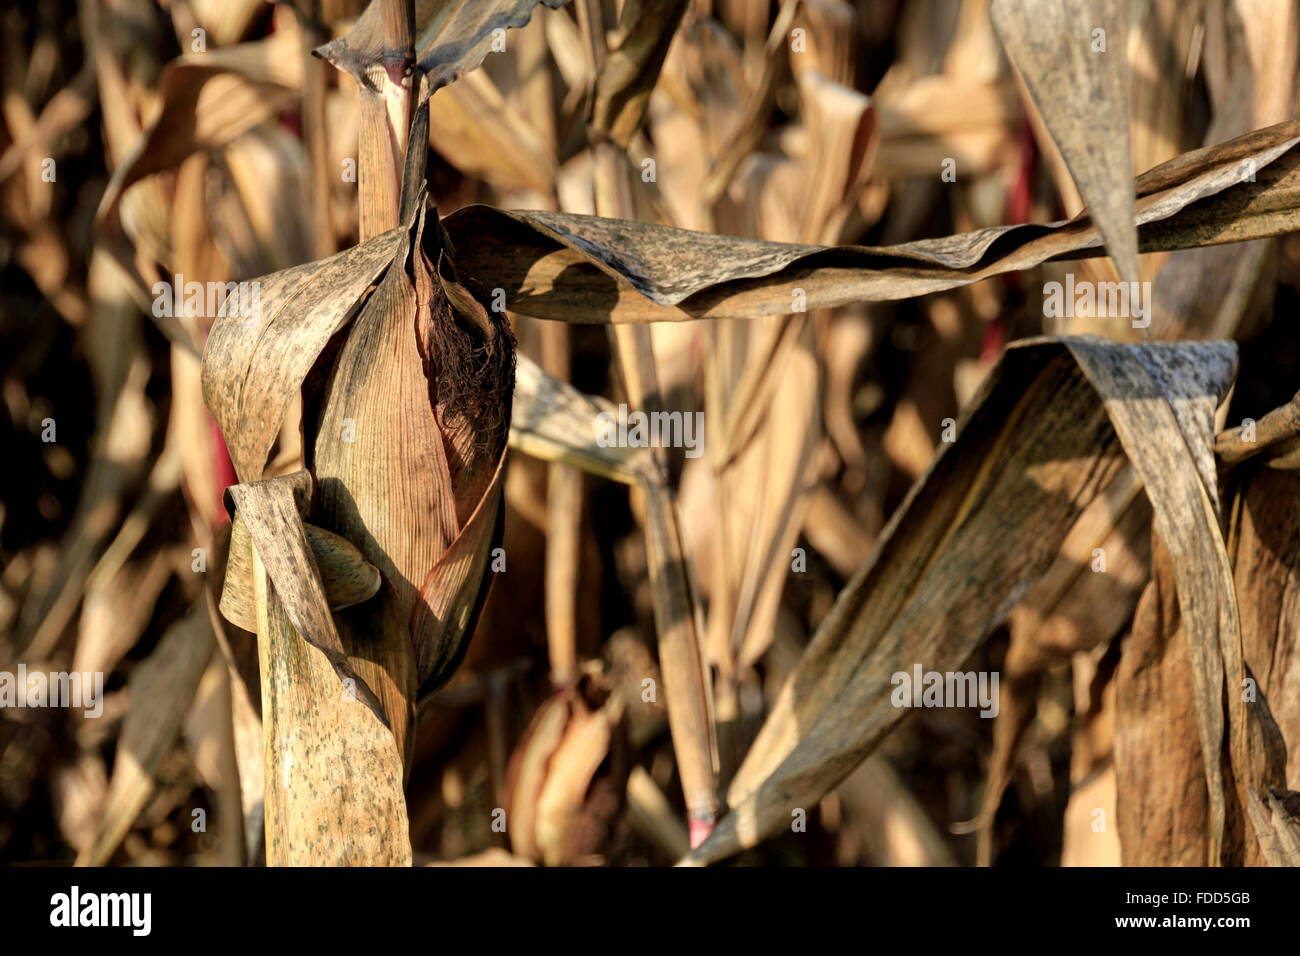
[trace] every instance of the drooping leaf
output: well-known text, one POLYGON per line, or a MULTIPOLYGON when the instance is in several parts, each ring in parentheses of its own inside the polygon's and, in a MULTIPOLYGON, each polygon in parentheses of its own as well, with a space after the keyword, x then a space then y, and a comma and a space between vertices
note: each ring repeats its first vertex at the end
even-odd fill
POLYGON ((614 444, 600 445, 597 427, 601 414, 616 416, 617 408, 603 398, 585 395, 567 383, 548 374, 527 356, 519 354, 510 433, 510 447, 544 460, 569 464, 596 475, 631 484, 652 479, 654 475, 645 449, 614 444))
POLYGON ((989 9, 992 22, 1062 154, 1123 281, 1138 281, 1138 239, 1134 223, 1134 196, 1131 180, 1129 63, 1127 49, 1127 5, 1117 0, 993 0, 989 9))
POLYGON ((592 122, 595 128, 605 132, 621 147, 626 149, 634 133, 640 129, 648 104, 670 44, 688 4, 688 0, 635 0, 624 4, 618 27, 618 44, 610 49, 595 84, 592 122))
POLYGON ((265 39, 199 53, 186 53, 165 67, 161 80, 160 103, 153 121, 114 172, 100 205, 100 220, 114 214, 126 188, 152 174, 175 167, 196 151, 219 148, 267 119, 299 93, 304 83, 299 39, 289 17, 280 20, 284 27, 265 39))
MULTIPOLYGON (((510 309, 540 318, 582 323, 677 321, 698 318, 749 318, 870 301, 905 298, 960 286, 1055 259, 1099 255, 1104 240, 1085 212, 1071 221, 1040 225, 999 226, 948 237, 882 247, 796 245, 701 233, 659 225, 543 211, 507 211, 473 204, 448 215, 443 224, 458 251, 458 266, 485 288, 505 289, 510 309)), ((1142 251, 1191 247, 1281 234, 1300 226, 1300 123, 1290 122, 1254 132, 1220 145, 1186 153, 1137 177, 1136 219, 1142 251)))
MULTIPOLYGON (((303 471, 294 475, 232 486, 229 492, 235 502, 256 556, 254 569, 264 566, 276 591, 276 597, 284 615, 301 637, 324 654, 343 681, 352 680, 354 694, 371 708, 378 719, 387 723, 387 718, 375 693, 356 673, 340 640, 301 514, 307 508, 312 496, 312 477, 303 471)), ((226 574, 242 570, 233 561, 226 574)))
POLYGON ((1236 612, 1217 519, 1211 442, 1213 413, 1235 369, 1235 349, 1222 343, 1127 347, 1079 337, 1065 340, 1033 340, 1013 346, 982 387, 956 443, 945 447, 886 529, 873 559, 846 588, 785 687, 727 794, 732 810, 707 842, 686 859, 696 863, 715 861, 753 844, 788 821, 790 808, 810 805, 851 771, 909 711, 890 702, 896 672, 957 670, 1051 563, 1070 527, 1123 467, 1126 454, 1142 476, 1156 515, 1156 525, 1182 564, 1177 583, 1188 621, 1188 647, 1201 672, 1193 675, 1193 694, 1209 791, 1222 819, 1223 787, 1219 758, 1224 722, 1218 706, 1229 646, 1237 637, 1236 612))
MULTIPOLYGON (((563 6, 568 0, 415 0, 414 47, 418 66, 428 77, 433 91, 453 82, 461 75, 477 68, 503 39, 507 30, 520 27, 528 22, 539 2, 552 9, 563 6)), ((379 66, 385 51, 381 2, 373 0, 348 34, 317 49, 314 53, 361 81, 367 70, 379 66)))
POLYGON ((256 569, 260 669, 262 673, 266 851, 268 865, 410 866, 412 858, 406 804, 402 790, 403 758, 394 734, 347 684, 339 686, 332 663, 304 639, 290 619, 265 568, 257 560, 256 569))
POLYGON ((242 481, 258 481, 285 417, 312 366, 332 336, 352 318, 363 295, 391 263, 399 244, 400 230, 392 230, 327 259, 298 266, 250 282, 249 287, 257 290, 258 311, 248 317, 233 309, 217 319, 207 340, 202 375, 204 399, 226 438, 232 461, 242 481))

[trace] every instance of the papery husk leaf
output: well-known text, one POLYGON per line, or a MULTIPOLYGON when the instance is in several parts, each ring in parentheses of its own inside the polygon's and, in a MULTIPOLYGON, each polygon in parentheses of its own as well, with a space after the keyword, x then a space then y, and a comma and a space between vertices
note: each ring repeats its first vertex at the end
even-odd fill
POLYGON ((386 725, 388 720, 374 691, 356 673, 341 642, 307 535, 301 513, 310 499, 311 475, 302 471, 288 476, 232 486, 229 491, 246 526, 259 564, 265 567, 284 615, 304 640, 324 653, 341 680, 354 682, 349 687, 386 725))
MULTIPOLYGON (((412 692, 436 686, 459 660, 487 580, 481 574, 495 535, 513 375, 513 340, 502 316, 487 313, 449 273, 435 274, 426 256, 425 229, 438 230, 436 217, 427 223, 421 202, 416 202, 412 227, 402 238, 395 263, 361 311, 335 359, 312 442, 312 468, 320 483, 321 522, 354 542, 383 573, 395 616, 406 623, 412 644, 407 648, 384 648, 383 656, 410 656, 412 692)), ((432 238, 444 271, 450 250, 432 238)), ((408 667, 391 660, 384 669, 408 667)), ((358 631, 352 644, 365 641, 358 631)))
POLYGON ((411 628, 416 641, 416 669, 421 697, 433 691, 450 677, 464 657, 496 572, 488 573, 489 559, 503 538, 504 516, 502 497, 505 457, 503 452, 489 488, 483 495, 476 509, 458 535, 429 572, 421 587, 421 599, 415 606, 411 628))
POLYGON ((249 320, 236 311, 216 319, 205 347, 202 380, 205 401, 225 436, 231 459, 242 482, 259 480, 284 420, 312 366, 331 338, 352 319, 368 288, 384 273, 398 251, 403 230, 395 229, 321 261, 304 264, 258 279, 260 314, 249 320))
POLYGON ((1141 597, 1130 634, 1126 637, 1116 679, 1116 708, 1113 756, 1116 779, 1116 826, 1124 865, 1205 866, 1211 857, 1211 811, 1204 772, 1198 766, 1201 750, 1196 728, 1196 708, 1184 690, 1192 680, 1189 645, 1184 636, 1178 599, 1173 586, 1169 554, 1157 539, 1153 548, 1153 579, 1141 597))

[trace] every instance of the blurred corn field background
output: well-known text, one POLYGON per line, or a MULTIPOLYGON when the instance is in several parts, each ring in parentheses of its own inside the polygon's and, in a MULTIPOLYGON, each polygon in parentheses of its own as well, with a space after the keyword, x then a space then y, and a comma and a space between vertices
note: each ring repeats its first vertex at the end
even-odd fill
POLYGON ((1289 0, 377 0, 53 0, 4 6, 0 101, 0 672, 103 674, 102 709, 0 705, 0 862, 171 865, 322 863, 538 865, 1275 865, 1300 863, 1300 402, 1300 243, 1299 4, 1289 0), (645 448, 600 441, 600 424, 631 409, 702 422, 698 439, 645 448), (993 706, 936 706, 898 681, 931 672, 996 676, 993 706), (1134 290, 1122 315, 1076 304, 1074 288, 1134 290), (230 307, 250 287, 256 308, 230 307))

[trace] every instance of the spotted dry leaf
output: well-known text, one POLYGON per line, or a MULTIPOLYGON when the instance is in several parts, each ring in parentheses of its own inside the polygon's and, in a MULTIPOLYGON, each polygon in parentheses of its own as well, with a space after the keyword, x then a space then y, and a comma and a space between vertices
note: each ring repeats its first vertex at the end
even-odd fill
MULTIPOLYGON (((459 253, 458 266, 485 288, 504 289, 510 309, 541 318, 583 323, 677 321, 699 318, 750 318, 864 302, 907 298, 956 287, 1060 258, 1079 258, 1102 254, 1104 238, 1086 212, 1070 221, 997 227, 886 247, 796 245, 697 232, 667 226, 547 211, 509 211, 473 204, 448 215, 443 224, 459 253)), ((1142 251, 1194 247, 1280 234, 1300 227, 1300 122, 1288 122, 1178 157, 1136 178, 1136 221, 1142 251)))

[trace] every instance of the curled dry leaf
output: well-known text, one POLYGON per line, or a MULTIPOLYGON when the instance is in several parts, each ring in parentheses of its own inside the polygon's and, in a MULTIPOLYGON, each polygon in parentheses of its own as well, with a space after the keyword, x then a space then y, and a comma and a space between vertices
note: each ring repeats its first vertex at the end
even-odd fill
MULTIPOLYGON (((179 57, 164 68, 156 116, 114 170, 99 206, 96 223, 104 236, 106 246, 139 286, 150 287, 135 271, 134 254, 122 233, 123 202, 130 187, 154 174, 174 168, 196 152, 221 147, 275 115, 278 110, 298 96, 304 82, 299 38, 292 16, 279 16, 279 29, 266 39, 179 57)), ((159 323, 167 333, 183 342, 188 340, 169 324, 159 323)))
POLYGON ((591 690, 591 681, 584 681, 574 688, 551 697, 539 707, 510 762, 507 777, 507 815, 511 846, 516 855, 552 866, 588 862, 603 844, 605 832, 622 808, 628 770, 622 757, 622 696, 609 695, 603 704, 587 700, 584 690, 591 690))
POLYGON ((962 664, 1050 565, 1071 526, 1124 468, 1126 454, 1146 484, 1157 528, 1179 555, 1178 590, 1186 609, 1188 648, 1202 670, 1193 678, 1193 695, 1208 787, 1222 828, 1223 782, 1218 757, 1224 722, 1218 704, 1238 627, 1230 577, 1215 511, 1217 499, 1212 453, 1213 413, 1235 370, 1235 347, 1225 343, 1122 347, 1092 338, 1031 340, 1011 347, 983 385, 955 444, 946 445, 884 532, 873 560, 850 583, 810 644, 734 780, 728 795, 731 811, 708 841, 685 859, 693 863, 713 862, 752 845, 788 821, 790 808, 810 805, 846 776, 909 711, 892 703, 893 674, 913 669, 954 670, 962 664))
MULTIPOLYGON (((568 0, 416 0, 414 7, 414 50, 418 67, 426 75, 433 91, 453 82, 463 74, 477 68, 502 40, 506 30, 521 27, 528 22, 539 2, 552 9, 563 6, 568 0)), ((371 2, 348 34, 317 49, 314 53, 361 81, 367 70, 379 66, 385 52, 384 28, 381 3, 371 2)))
POLYGON ((1274 789, 1263 794, 1251 790, 1249 807, 1252 824, 1259 835, 1263 853, 1269 866, 1300 867, 1300 795, 1294 791, 1274 789))
MULTIPOLYGON (((379 571, 365 559, 355 547, 344 538, 304 522, 306 538, 321 578, 322 587, 330 609, 337 610, 369 600, 378 592, 381 582, 379 571)), ((252 574, 253 562, 251 537, 243 517, 237 513, 232 524, 228 567, 220 603, 221 613, 232 623, 250 632, 256 630, 256 613, 252 574)))
POLYGON ((1267 452, 1263 459, 1268 467, 1281 470, 1293 470, 1300 464, 1300 392, 1287 403, 1268 412, 1256 422, 1241 425, 1222 433, 1216 438, 1215 450, 1220 459, 1230 465, 1237 465, 1262 452, 1267 452))
MULTIPOLYGON (((505 288, 511 309, 535 317, 582 323, 677 321, 698 318, 749 318, 792 313, 800 290, 806 311, 866 301, 906 298, 963 285, 1058 258, 1077 258, 1100 254, 1104 239, 1086 212, 1066 222, 991 227, 953 236, 885 247, 796 245, 696 232, 659 225, 553 212, 509 211, 473 204, 450 214, 443 224, 459 253, 458 266, 488 288, 505 288)), ((1137 177, 1136 221, 1142 251, 1193 247, 1280 234, 1300 227, 1300 121, 1253 132, 1217 146, 1188 152, 1137 177)))
POLYGON ((290 268, 256 280, 261 312, 253 320, 234 315, 218 317, 208 337, 202 370, 203 396, 225 438, 236 472, 243 482, 260 480, 282 424, 307 375, 332 336, 351 320, 365 293, 391 263, 397 251, 401 231, 392 230, 327 259, 290 268))

